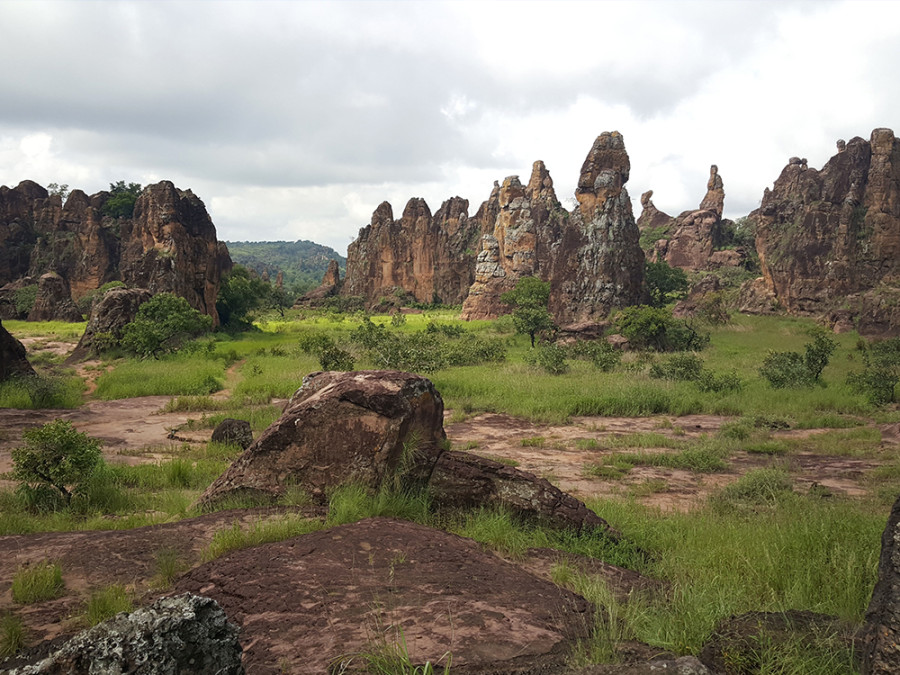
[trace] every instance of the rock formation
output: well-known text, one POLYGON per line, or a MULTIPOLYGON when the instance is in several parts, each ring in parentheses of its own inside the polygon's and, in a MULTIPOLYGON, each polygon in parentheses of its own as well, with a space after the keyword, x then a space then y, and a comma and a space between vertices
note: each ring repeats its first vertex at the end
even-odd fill
POLYGON ((27 359, 26 350, 22 343, 8 332, 0 322, 0 383, 12 377, 36 375, 27 359))
POLYGON ((862 661, 861 674, 866 675, 884 675, 900 672, 900 589, 900 498, 894 504, 882 535, 878 577, 866 615, 866 622, 862 634, 862 661))
POLYGON ((641 195, 641 199, 642 211, 637 223, 639 231, 643 232, 648 229, 657 230, 666 230, 675 219, 671 216, 658 210, 652 200, 653 190, 648 190, 641 195))
POLYGON ((68 284, 64 278, 55 272, 50 271, 41 276, 39 281, 37 296, 33 307, 28 316, 28 321, 56 321, 79 322, 83 320, 83 315, 73 301, 68 284))
POLYGON ((140 305, 151 299, 152 295, 150 291, 143 289, 112 288, 94 302, 89 319, 84 332, 72 354, 67 358, 66 363, 72 363, 87 357, 93 347, 95 338, 99 335, 108 336, 117 340, 121 339, 124 326, 134 320, 140 305))
POLYGON ((551 283, 550 308, 558 322, 565 323, 603 318, 614 308, 643 301, 643 256, 638 243, 638 234, 625 184, 629 178, 630 164, 621 133, 604 131, 595 141, 582 167, 576 194, 578 205, 571 215, 557 200, 550 176, 542 162, 535 162, 529 183, 524 187, 515 176, 507 178, 481 210, 486 214, 495 214, 492 228, 484 233, 475 272, 475 279, 463 308, 463 319, 493 318, 509 310, 500 301, 501 294, 515 287, 516 281, 523 276, 536 276, 551 283))
POLYGON ((231 443, 239 445, 244 451, 252 444, 253 438, 250 423, 245 420, 241 420, 230 418, 226 418, 215 427, 211 437, 211 441, 219 443, 231 443))
POLYGON ((377 304, 383 296, 392 296, 398 288, 422 303, 461 304, 472 281, 475 255, 473 249, 480 233, 479 218, 468 218, 468 201, 458 196, 446 201, 433 216, 425 200, 414 198, 409 200, 400 219, 394 220, 391 204, 384 202, 374 211, 370 224, 360 230, 358 238, 348 247, 346 275, 341 291, 342 296, 363 296, 368 304, 377 304))
POLYGON ((337 260, 331 260, 319 286, 305 294, 302 299, 305 302, 313 302, 337 295, 340 290, 342 285, 340 275, 339 265, 337 260))
POLYGON ((756 242, 766 286, 784 309, 795 314, 820 315, 845 305, 865 319, 860 331, 892 336, 900 333, 897 309, 882 300, 888 295, 899 295, 900 279, 900 143, 890 129, 874 129, 868 141, 858 137, 852 139, 818 171, 808 167, 804 160, 792 157, 771 189, 766 188, 760 208, 750 215, 756 226, 756 242))
POLYGON ((71 293, 69 300, 76 300, 110 281, 118 280, 154 292, 169 291, 186 298, 193 307, 217 320, 215 301, 222 272, 231 267, 226 248, 217 241, 215 229, 202 202, 189 191, 178 190, 168 181, 145 187, 136 201, 132 217, 113 218, 102 213, 111 193, 103 192, 90 196, 79 190, 72 190, 63 206, 58 195, 50 195, 44 188, 30 181, 24 181, 14 188, 0 187, 0 286, 29 275, 36 277, 53 271, 63 278, 71 293))
POLYGON ((699 207, 700 210, 711 210, 717 213, 718 217, 721 218, 723 213, 725 192, 722 178, 718 174, 718 166, 712 165, 710 169, 710 176, 707 185, 707 192, 699 207))
POLYGON ((238 628, 228 621, 222 608, 213 600, 195 595, 186 594, 176 597, 161 598, 148 607, 129 613, 122 613, 77 635, 37 663, 12 670, 9 675, 60 675, 64 673, 130 673, 136 675, 167 675, 216 673, 222 675, 241 675, 245 672, 241 660, 242 648, 238 641, 238 628))

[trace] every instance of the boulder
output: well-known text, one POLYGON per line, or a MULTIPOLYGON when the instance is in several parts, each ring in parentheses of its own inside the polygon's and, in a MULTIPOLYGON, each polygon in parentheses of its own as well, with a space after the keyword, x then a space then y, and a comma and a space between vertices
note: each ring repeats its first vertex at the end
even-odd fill
POLYGON ((605 521, 578 500, 549 483, 546 479, 483 457, 463 452, 447 451, 442 453, 435 466, 428 484, 433 503, 439 508, 477 508, 483 506, 497 506, 505 508, 517 516, 529 520, 537 520, 561 529, 596 530, 616 541, 618 536, 605 521))
POLYGON ((51 271, 42 275, 39 280, 37 296, 34 304, 28 316, 28 321, 59 321, 78 322, 83 321, 83 315, 72 300, 68 282, 59 274, 51 271))
POLYGON ((207 594, 240 624, 247 672, 311 674, 362 671, 364 663, 359 653, 404 645, 413 664, 433 663, 441 673, 449 653, 454 673, 547 673, 565 671, 565 661, 578 640, 588 636, 592 623, 591 606, 581 597, 529 573, 487 551, 475 541, 406 521, 374 518, 259 547, 236 551, 191 570, 176 582, 176 591, 207 594))
POLYGON ((34 376, 35 372, 27 359, 26 350, 23 344, 6 330, 0 322, 0 383, 12 377, 27 376, 34 376))
POLYGON ((212 442, 237 444, 245 451, 252 443, 253 439, 251 426, 248 421, 230 418, 226 418, 219 423, 213 431, 211 438, 212 442))
POLYGON ((864 627, 861 634, 861 675, 887 675, 900 672, 900 497, 894 504, 882 535, 877 581, 866 614, 864 627))
POLYGON ((9 675, 62 675, 72 673, 128 673, 136 675, 241 675, 245 672, 241 660, 242 649, 238 641, 238 629, 228 622, 224 611, 214 600, 189 593, 174 597, 161 598, 149 606, 130 613, 120 613, 115 617, 75 636, 46 658, 37 663, 12 670, 9 675))
POLYGON ((121 339, 124 326, 133 321, 141 304, 151 299, 152 295, 149 290, 138 288, 129 289, 125 288, 113 288, 108 291, 98 300, 94 302, 89 319, 84 332, 72 354, 67 358, 67 364, 82 360, 89 355, 96 336, 101 335, 121 339))
POLYGON ((317 500, 324 502, 330 489, 351 481, 375 489, 386 480, 425 484, 442 449, 445 438, 443 427, 443 401, 429 380, 417 375, 395 371, 357 371, 353 372, 317 372, 304 378, 302 387, 295 392, 282 414, 201 496, 200 505, 209 506, 231 495, 248 493, 262 499, 277 500, 288 483, 301 486, 317 500))

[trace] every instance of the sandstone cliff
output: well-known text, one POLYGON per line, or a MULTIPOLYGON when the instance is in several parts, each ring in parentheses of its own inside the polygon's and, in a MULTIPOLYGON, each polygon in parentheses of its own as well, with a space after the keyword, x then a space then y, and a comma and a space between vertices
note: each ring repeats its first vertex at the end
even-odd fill
MULTIPOLYGON (((215 228, 201 200, 190 191, 181 191, 167 181, 145 187, 137 199, 132 218, 114 218, 103 214, 103 207, 111 195, 105 191, 89 196, 79 190, 72 191, 63 206, 60 198, 31 181, 24 181, 14 188, 0 187, 0 286, 30 275, 35 278, 54 271, 64 282, 53 285, 54 293, 51 304, 70 308, 65 298, 59 297, 60 287, 70 294, 68 302, 78 299, 110 281, 119 280, 133 287, 145 288, 153 292, 169 291, 186 298, 192 306, 218 320, 215 305, 221 274, 231 266, 227 250, 217 242, 215 228)), ((47 310, 43 308, 34 318, 45 315, 47 310)))
POLYGON ((516 176, 507 178, 481 210, 485 213, 495 214, 492 228, 485 230, 475 272, 475 279, 463 307, 463 319, 495 317, 509 310, 500 301, 500 295, 513 287, 522 276, 536 276, 551 283, 550 309, 559 323, 604 318, 611 309, 640 302, 644 299, 643 276, 643 255, 638 242, 638 233, 625 184, 629 178, 630 164, 621 133, 604 131, 595 141, 582 167, 576 191, 577 206, 571 214, 557 200, 550 176, 542 162, 535 162, 528 185, 524 187, 516 176))
POLYGON ((478 218, 468 218, 468 201, 457 196, 446 201, 433 216, 425 200, 414 198, 409 200, 400 219, 394 220, 391 204, 384 202, 374 211, 370 224, 360 230, 358 238, 348 247, 346 274, 341 290, 342 295, 364 297, 369 304, 375 304, 384 296, 391 296, 398 288, 414 297, 417 302, 430 303, 461 304, 472 281, 475 254, 472 249, 480 231, 478 218))
POLYGON ((896 300, 900 295, 900 143, 890 129, 875 129, 868 141, 858 137, 838 144, 839 150, 819 171, 808 167, 805 160, 792 158, 770 190, 766 188, 760 208, 750 215, 756 226, 756 242, 766 288, 783 308, 792 313, 817 315, 848 309, 860 323, 859 328, 862 333, 887 335, 900 333, 896 300))

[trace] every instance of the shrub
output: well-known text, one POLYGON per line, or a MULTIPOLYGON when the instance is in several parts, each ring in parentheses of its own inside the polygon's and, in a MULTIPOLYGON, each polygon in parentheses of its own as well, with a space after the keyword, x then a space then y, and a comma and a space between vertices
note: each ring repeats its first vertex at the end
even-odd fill
POLYGON ((654 363, 650 369, 650 376, 655 378, 679 381, 696 381, 700 379, 704 370, 703 365, 703 360, 695 354, 688 353, 673 356, 661 363, 654 363))
POLYGON ((668 303, 685 297, 688 287, 688 279, 684 270, 676 267, 672 267, 664 261, 645 263, 645 276, 652 307, 663 307, 668 303))
POLYGON ((113 617, 120 612, 130 612, 133 608, 133 604, 125 587, 119 584, 115 584, 93 592, 88 599, 86 609, 86 621, 89 626, 93 626, 113 617))
POLYGON ((131 218, 133 214, 135 203, 142 190, 141 185, 137 183, 130 183, 126 184, 124 180, 110 184, 110 196, 101 208, 101 214, 115 218, 131 218))
POLYGON ((185 299, 170 293, 159 293, 148 301, 140 306, 134 321, 124 326, 121 342, 122 347, 137 356, 158 358, 162 354, 177 351, 184 341, 209 331, 212 327, 212 318, 192 308, 185 299))
POLYGON ((25 430, 22 435, 26 446, 12 450, 13 468, 13 478, 22 482, 32 489, 40 489, 48 486, 58 490, 67 506, 71 501, 72 495, 88 480, 101 459, 100 442, 76 430, 69 421, 56 420, 38 428, 25 430))
POLYGON ((603 339, 598 340, 584 341, 577 341, 568 348, 569 354, 572 358, 583 358, 589 360, 595 367, 604 372, 610 372, 616 368, 621 362, 622 356, 622 351, 603 339))
POLYGON ((715 495, 711 497, 712 504, 719 509, 740 508, 767 506, 774 506, 780 501, 793 494, 792 481, 789 474, 781 469, 773 468, 764 468, 750 471, 733 483, 724 487, 715 495))
POLYGON ((5 658, 14 655, 25 647, 26 639, 26 631, 22 619, 10 612, 3 614, 0 618, 0 658, 5 658))
POLYGON ((662 352, 677 351, 702 350, 709 342, 710 337, 708 333, 701 333, 686 321, 674 318, 666 309, 640 305, 624 308, 617 316, 615 321, 618 332, 628 339, 631 347, 639 349, 651 349, 662 352))
POLYGON ((16 290, 14 296, 14 300, 16 311, 20 316, 24 316, 31 312, 36 300, 38 289, 38 285, 33 285, 28 285, 16 290))
POLYGON ((529 365, 541 368, 550 374, 557 375, 565 374, 570 369, 566 360, 566 351, 563 347, 550 343, 542 343, 535 349, 530 352, 526 355, 526 360, 529 365))
POLYGON ((866 395, 870 402, 875 405, 883 405, 894 402, 896 385, 900 382, 900 338, 894 338, 873 344, 870 349, 863 351, 863 357, 865 364, 865 368, 862 372, 852 373, 848 376, 848 383, 855 392, 866 395))
POLYGON ((743 387, 743 382, 735 369, 725 373, 717 374, 707 369, 703 369, 699 378, 696 383, 699 389, 704 392, 719 393, 740 391, 743 387))
POLYGON ((29 604, 52 599, 60 595, 64 587, 61 568, 58 563, 48 562, 42 562, 22 567, 16 572, 13 578, 11 590, 13 602, 21 604, 29 604))
POLYGON ((798 352, 780 352, 770 351, 764 359, 759 371, 761 376, 765 378, 773 388, 804 387, 811 386, 819 381, 821 373, 837 345, 836 341, 828 335, 821 329, 815 329, 810 333, 814 340, 805 346, 805 355, 798 352))
POLYGON ((352 355, 347 351, 336 346, 331 346, 322 350, 319 355, 319 360, 322 370, 329 371, 350 371, 354 370, 355 364, 352 355))
POLYGON ((517 281, 515 289, 501 295, 501 301, 514 307, 513 315, 513 322, 517 332, 529 335, 531 346, 535 347, 536 334, 540 331, 550 329, 553 325, 553 319, 548 310, 550 283, 542 281, 535 277, 522 277, 517 281))

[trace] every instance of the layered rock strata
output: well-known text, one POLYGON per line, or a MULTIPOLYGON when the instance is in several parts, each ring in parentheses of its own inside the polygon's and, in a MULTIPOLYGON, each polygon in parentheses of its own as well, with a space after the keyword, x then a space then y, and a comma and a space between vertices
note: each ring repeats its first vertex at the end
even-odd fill
POLYGON ((803 159, 791 158, 772 188, 765 190, 760 208, 749 215, 756 225, 756 243, 766 287, 784 309, 795 314, 818 315, 842 307, 857 307, 856 316, 866 316, 865 323, 878 335, 900 334, 896 309, 880 301, 888 295, 895 295, 900 283, 900 142, 890 129, 875 129, 868 140, 853 138, 819 170, 810 168, 803 159))
POLYGON ((189 190, 183 191, 166 181, 145 187, 137 199, 132 217, 114 218, 103 214, 103 208, 111 195, 105 191, 89 196, 79 190, 72 190, 63 206, 59 196, 30 181, 24 181, 14 188, 0 187, 0 286, 30 275, 36 278, 50 271, 58 274, 68 287, 70 301, 78 299, 108 282, 118 280, 135 287, 145 288, 154 293, 168 291, 185 298, 195 308, 218 321, 215 304, 221 276, 230 266, 227 249, 217 241, 215 228, 202 201, 189 190))

